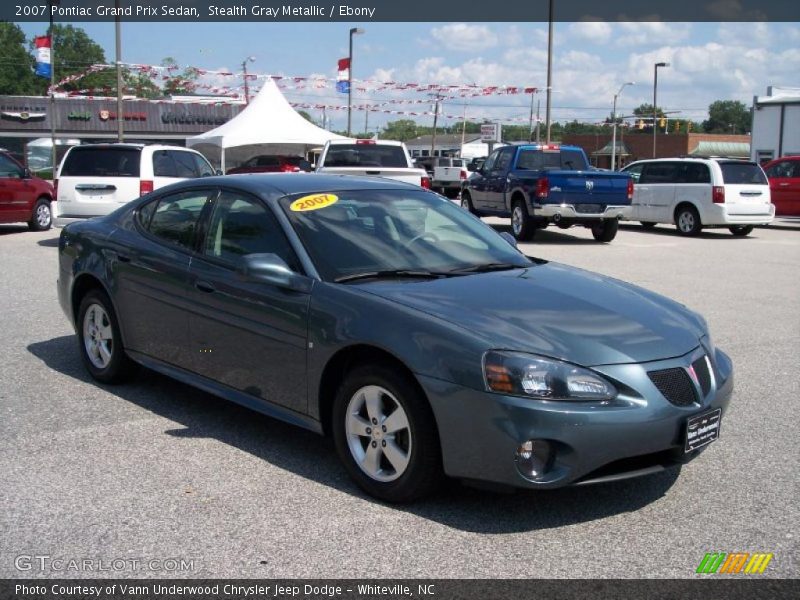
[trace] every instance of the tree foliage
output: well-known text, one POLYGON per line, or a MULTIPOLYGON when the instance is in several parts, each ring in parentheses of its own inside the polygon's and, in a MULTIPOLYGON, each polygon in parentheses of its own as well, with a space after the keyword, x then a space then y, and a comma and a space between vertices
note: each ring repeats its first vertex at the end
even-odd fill
POLYGON ((27 51, 25 35, 18 25, 8 22, 0 22, 0 94, 9 95, 43 95, 49 85, 49 81, 36 76, 33 71, 35 64, 33 56, 27 51))
MULTIPOLYGON (((91 66, 97 64, 106 64, 106 58, 103 49, 80 28, 70 25, 54 24, 52 37, 54 80, 58 82, 69 76, 85 72, 91 66)), ((62 85, 61 89, 68 91, 74 91, 88 89, 116 93, 116 75, 114 69, 109 69, 90 74, 78 80, 62 85)))
POLYGON ((751 115, 745 104, 739 101, 727 100, 719 100, 712 103, 709 107, 709 119, 703 122, 703 130, 709 133, 732 133, 743 134, 749 132, 751 127, 751 115))
POLYGON ((166 67, 167 78, 163 83, 163 91, 165 95, 186 95, 195 93, 199 74, 197 69, 193 67, 185 68, 182 72, 178 73, 178 66, 176 60, 171 57, 167 57, 161 61, 161 66, 166 67))

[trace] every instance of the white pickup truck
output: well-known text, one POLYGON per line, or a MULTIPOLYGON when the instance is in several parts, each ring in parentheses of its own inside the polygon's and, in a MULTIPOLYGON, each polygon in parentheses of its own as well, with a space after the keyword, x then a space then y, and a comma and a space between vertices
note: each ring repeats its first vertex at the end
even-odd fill
POLYGON ((436 159, 433 168, 432 189, 439 191, 449 198, 454 198, 458 196, 464 183, 471 173, 467 168, 465 160, 458 158, 440 157, 436 159))
POLYGON ((345 175, 378 176, 414 184, 429 189, 432 183, 425 169, 413 167, 412 161, 404 144, 398 141, 364 139, 346 140, 332 140, 326 143, 318 161, 316 171, 320 173, 345 175))

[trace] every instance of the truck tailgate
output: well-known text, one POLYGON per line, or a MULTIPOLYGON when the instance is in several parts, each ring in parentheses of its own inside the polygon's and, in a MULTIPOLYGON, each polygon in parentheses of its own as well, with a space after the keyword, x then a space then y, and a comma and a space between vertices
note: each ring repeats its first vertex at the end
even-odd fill
POLYGON ((323 167, 318 168, 317 173, 362 176, 368 176, 381 177, 413 184, 420 186, 423 177, 427 177, 427 173, 424 169, 410 168, 397 168, 377 167, 373 168, 355 167, 323 167))
POLYGON ((612 205, 630 205, 631 201, 627 195, 629 175, 614 172, 594 171, 577 171, 551 170, 546 172, 549 182, 550 193, 547 203, 585 204, 612 205))

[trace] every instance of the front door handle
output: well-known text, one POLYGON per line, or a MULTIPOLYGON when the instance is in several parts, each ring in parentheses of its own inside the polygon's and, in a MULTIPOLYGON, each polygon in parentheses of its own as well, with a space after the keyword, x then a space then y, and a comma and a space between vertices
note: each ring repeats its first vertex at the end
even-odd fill
POLYGON ((199 280, 194 283, 196 289, 203 292, 208 293, 213 293, 215 290, 214 286, 206 281, 199 280))

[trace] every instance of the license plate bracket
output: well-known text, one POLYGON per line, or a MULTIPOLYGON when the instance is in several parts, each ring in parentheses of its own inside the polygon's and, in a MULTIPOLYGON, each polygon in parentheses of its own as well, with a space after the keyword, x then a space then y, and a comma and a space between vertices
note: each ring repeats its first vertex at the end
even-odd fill
POLYGON ((689 418, 686 423, 685 440, 685 444, 684 449, 685 453, 691 452, 709 444, 718 439, 720 430, 721 420, 721 409, 718 408, 689 418))

